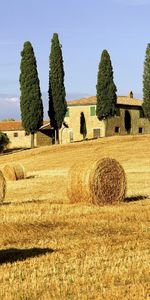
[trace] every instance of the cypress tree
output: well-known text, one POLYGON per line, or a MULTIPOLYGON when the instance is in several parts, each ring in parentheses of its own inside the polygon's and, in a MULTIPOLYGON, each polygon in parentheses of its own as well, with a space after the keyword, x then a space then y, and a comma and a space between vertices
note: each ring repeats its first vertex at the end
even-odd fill
POLYGON ((148 44, 146 50, 146 52, 144 64, 143 83, 143 105, 142 105, 144 113, 144 116, 150 120, 150 44, 148 44))
POLYGON ((22 124, 27 133, 31 133, 31 148, 35 147, 34 146, 34 134, 36 133, 43 123, 43 106, 41 96, 40 86, 38 76, 36 60, 34 53, 33 47, 29 41, 28 41, 24 43, 23 49, 21 53, 21 58, 20 71, 21 69, 20 78, 20 89, 21 93, 20 100, 20 104, 22 124))
POLYGON ((87 133, 86 122, 85 117, 83 112, 81 112, 80 119, 80 134, 84 135, 83 136, 83 140, 85 140, 87 133))
POLYGON ((62 47, 59 41, 58 33, 54 33, 51 42, 51 52, 49 58, 49 88, 48 92, 49 96, 49 109, 48 113, 50 120, 51 126, 54 128, 55 132, 55 143, 59 143, 59 130, 61 127, 64 120, 65 115, 67 111, 67 103, 65 98, 66 96, 64 82, 64 68, 63 66, 62 47))
POLYGON ((115 115, 117 98, 116 92, 117 90, 115 84, 113 80, 113 70, 109 54, 107 50, 103 50, 100 61, 98 70, 97 83, 96 87, 97 91, 97 101, 96 114, 99 120, 100 119, 105 119, 107 118, 115 115))

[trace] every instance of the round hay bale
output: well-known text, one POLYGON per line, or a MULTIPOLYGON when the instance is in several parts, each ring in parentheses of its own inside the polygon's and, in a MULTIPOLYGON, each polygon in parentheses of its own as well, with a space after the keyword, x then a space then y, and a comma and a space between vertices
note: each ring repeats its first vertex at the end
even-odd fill
POLYGON ((81 162, 80 164, 76 164, 72 166, 69 173, 68 192, 68 196, 71 203, 82 202, 87 202, 95 204, 110 204, 118 202, 123 201, 126 193, 126 178, 125 173, 123 167, 119 163, 119 162, 114 159, 109 158, 105 158, 100 160, 94 160, 81 162))
POLYGON ((12 165, 5 165, 2 171, 4 176, 6 180, 15 181, 16 180, 16 176, 14 168, 12 165))
POLYGON ((6 189, 6 181, 4 176, 1 170, 0 173, 0 202, 2 203, 5 197, 6 189))
POLYGON ((16 178, 16 180, 24 179, 25 177, 25 170, 23 166, 24 165, 18 164, 14 164, 13 166, 16 178))

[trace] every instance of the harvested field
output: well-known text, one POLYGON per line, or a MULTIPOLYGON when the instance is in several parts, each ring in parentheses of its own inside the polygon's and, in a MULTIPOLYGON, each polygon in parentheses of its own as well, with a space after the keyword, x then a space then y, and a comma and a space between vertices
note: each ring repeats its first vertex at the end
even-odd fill
POLYGON ((98 140, 59 146, 51 146, 0 156, 0 169, 6 164, 15 163, 21 163, 25 168, 27 177, 23 180, 8 182, 5 201, 0 207, 0 299, 7 299, 98 299, 141 300, 150 299, 150 135, 145 136, 134 136, 105 138, 98 140), (80 163, 85 157, 99 159, 106 157, 114 158, 122 165, 126 172, 128 190, 127 193, 126 202, 115 205, 98 206, 83 203, 69 204, 67 196, 67 183, 68 173, 72 163, 80 163))

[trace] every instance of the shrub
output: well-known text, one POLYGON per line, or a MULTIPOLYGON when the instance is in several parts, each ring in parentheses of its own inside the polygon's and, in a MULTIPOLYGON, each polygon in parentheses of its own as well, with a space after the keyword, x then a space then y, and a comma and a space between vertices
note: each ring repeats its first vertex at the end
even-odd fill
POLYGON ((2 132, 0 132, 0 152, 3 152, 7 147, 10 142, 8 137, 7 134, 6 134, 2 132))

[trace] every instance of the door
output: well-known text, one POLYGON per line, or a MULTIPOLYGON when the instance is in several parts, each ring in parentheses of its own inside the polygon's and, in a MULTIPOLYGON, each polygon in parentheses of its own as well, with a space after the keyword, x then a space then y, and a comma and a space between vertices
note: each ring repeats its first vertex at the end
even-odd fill
POLYGON ((73 142, 73 131, 70 131, 69 134, 70 139, 70 143, 73 142))
POLYGON ((94 128, 93 131, 93 138, 100 138, 100 128, 94 128))

